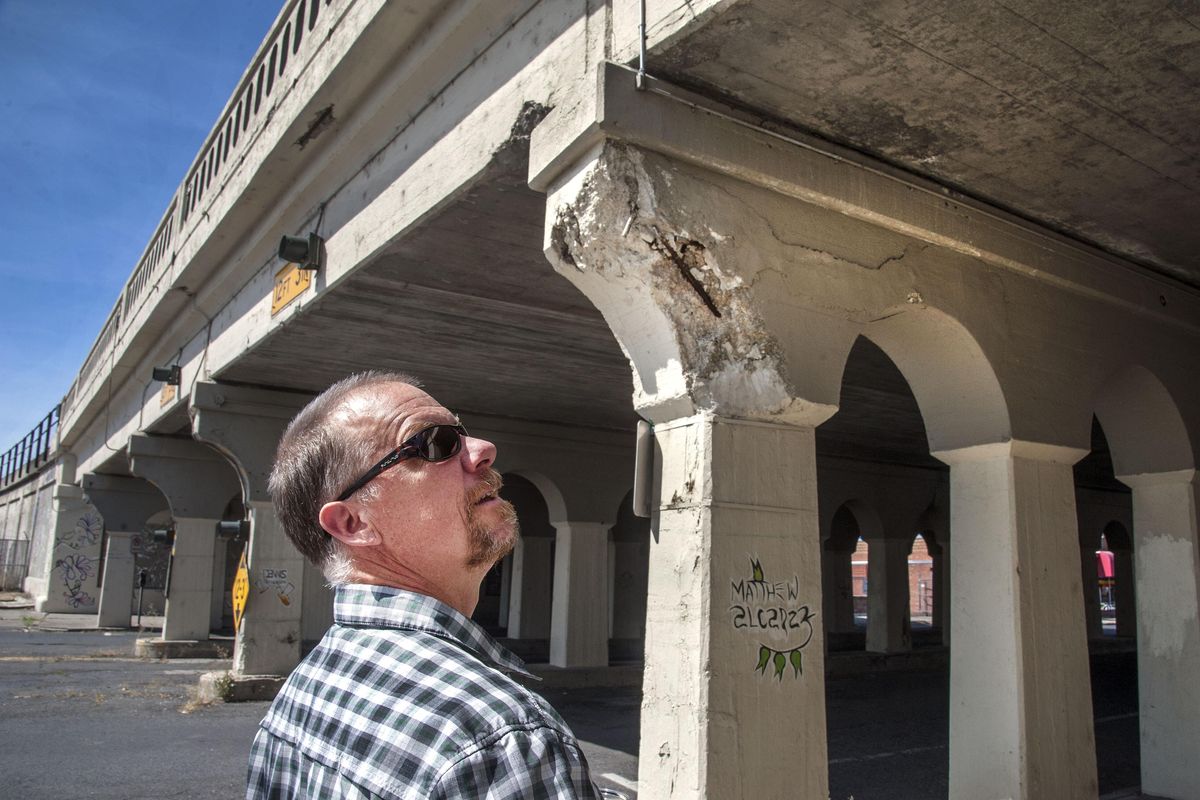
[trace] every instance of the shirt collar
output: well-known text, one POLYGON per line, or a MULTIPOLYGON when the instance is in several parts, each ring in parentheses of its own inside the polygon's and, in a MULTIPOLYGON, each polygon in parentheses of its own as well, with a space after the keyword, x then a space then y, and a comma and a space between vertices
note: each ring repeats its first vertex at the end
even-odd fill
POLYGON ((378 627, 422 631, 451 641, 469 650, 502 670, 516 672, 526 677, 538 679, 528 672, 523 661, 498 643, 476 623, 448 605, 432 597, 400 588, 365 584, 345 584, 336 587, 334 603, 334 619, 337 624, 352 627, 378 627))

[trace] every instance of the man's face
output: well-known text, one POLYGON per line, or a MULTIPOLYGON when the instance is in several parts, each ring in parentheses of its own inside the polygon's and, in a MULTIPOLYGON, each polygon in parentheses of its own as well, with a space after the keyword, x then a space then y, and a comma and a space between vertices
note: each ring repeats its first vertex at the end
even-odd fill
MULTIPOLYGON (((390 571, 415 573, 417 577, 431 581, 454 577, 465 568, 472 572, 485 570, 512 550, 517 537, 517 519, 512 505, 498 497, 502 477, 492 467, 497 448, 488 441, 464 436, 460 452, 446 461, 434 463, 411 457, 384 471, 372 481, 378 497, 362 504, 362 515, 383 539, 378 557, 390 571)), ((378 442, 375 457, 380 457, 424 429, 434 425, 457 423, 456 417, 421 390, 405 384, 388 384, 373 388, 349 402, 348 433, 378 442)))

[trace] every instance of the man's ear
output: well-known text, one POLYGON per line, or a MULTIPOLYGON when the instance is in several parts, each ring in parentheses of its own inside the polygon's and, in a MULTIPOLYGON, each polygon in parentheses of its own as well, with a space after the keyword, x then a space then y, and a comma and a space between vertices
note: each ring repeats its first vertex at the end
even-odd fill
POLYGON ((318 521, 322 528, 337 540, 349 546, 368 546, 381 544, 381 537, 356 509, 344 502, 334 501, 323 505, 319 512, 318 521))

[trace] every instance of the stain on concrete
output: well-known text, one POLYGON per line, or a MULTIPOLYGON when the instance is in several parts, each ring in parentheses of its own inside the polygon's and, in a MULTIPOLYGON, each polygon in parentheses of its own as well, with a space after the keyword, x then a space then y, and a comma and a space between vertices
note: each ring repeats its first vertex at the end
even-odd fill
POLYGON ((1139 646, 1144 647, 1156 658, 1180 656, 1183 652, 1190 632, 1196 628, 1199 609, 1193 572, 1196 557, 1193 542, 1164 535, 1148 536, 1138 544, 1138 573, 1153 576, 1156 585, 1182 587, 1185 591, 1139 594, 1139 646))
POLYGON ((333 112, 334 107, 332 104, 316 112, 306 131, 295 143, 299 149, 303 150, 310 142, 316 139, 334 124, 335 120, 333 112))

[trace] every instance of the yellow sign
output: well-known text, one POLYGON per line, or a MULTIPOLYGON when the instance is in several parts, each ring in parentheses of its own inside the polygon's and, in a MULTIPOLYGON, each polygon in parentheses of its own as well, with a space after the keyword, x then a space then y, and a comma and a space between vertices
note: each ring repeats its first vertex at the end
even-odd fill
POLYGON ((292 302, 310 286, 312 278, 312 271, 299 269, 295 263, 289 263, 276 273, 274 281, 274 289, 272 301, 271 315, 274 316, 292 302))
POLYGON ((164 407, 174 400, 176 398, 178 389, 177 386, 170 384, 164 384, 160 394, 160 407, 164 407))
POLYGON ((248 572, 246 553, 243 549, 232 590, 232 598, 235 632, 239 629, 250 592, 250 582, 248 572))

